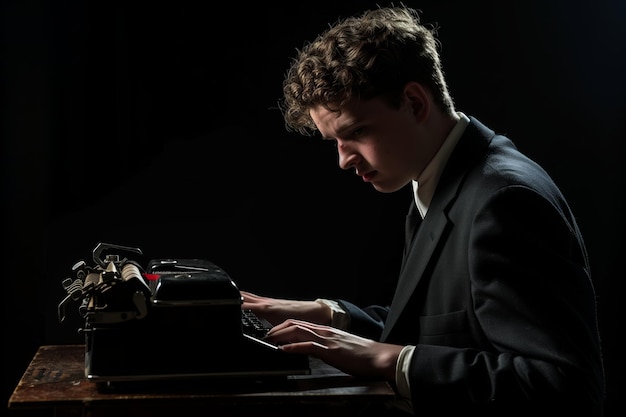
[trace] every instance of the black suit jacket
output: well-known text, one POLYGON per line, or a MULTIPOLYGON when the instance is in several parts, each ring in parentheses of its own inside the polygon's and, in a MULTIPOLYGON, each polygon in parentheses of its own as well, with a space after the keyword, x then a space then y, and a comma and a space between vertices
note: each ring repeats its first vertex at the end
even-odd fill
MULTIPOLYGON (((594 293, 585 246, 574 217, 564 197, 547 173, 537 164, 519 152, 510 140, 495 133, 471 117, 470 122, 445 167, 426 216, 408 241, 394 298, 389 307, 372 306, 362 309, 344 300, 339 300, 350 316, 352 331, 384 342, 416 346, 409 370, 413 407, 417 415, 428 415, 449 412, 467 415, 519 415, 575 412, 587 416, 601 414, 604 386, 594 293)), ((408 216, 418 215, 413 203, 408 216)))

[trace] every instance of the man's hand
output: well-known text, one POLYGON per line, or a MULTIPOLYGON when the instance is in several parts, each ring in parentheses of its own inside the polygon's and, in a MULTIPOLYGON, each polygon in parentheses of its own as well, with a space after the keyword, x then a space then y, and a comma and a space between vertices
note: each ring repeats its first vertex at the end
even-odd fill
POLYGON ((402 346, 383 343, 361 337, 336 328, 295 319, 289 319, 272 328, 266 337, 269 342, 279 345, 286 352, 306 354, 318 358, 342 371, 352 375, 370 377, 382 377, 391 382, 395 382, 396 365, 402 346))
POLYGON ((266 319, 273 325, 280 323, 287 319, 292 318, 304 320, 315 323, 326 324, 331 324, 332 313, 329 307, 315 301, 303 301, 273 298, 261 296, 245 291, 240 291, 243 298, 242 309, 247 309, 251 310, 258 316, 266 319))

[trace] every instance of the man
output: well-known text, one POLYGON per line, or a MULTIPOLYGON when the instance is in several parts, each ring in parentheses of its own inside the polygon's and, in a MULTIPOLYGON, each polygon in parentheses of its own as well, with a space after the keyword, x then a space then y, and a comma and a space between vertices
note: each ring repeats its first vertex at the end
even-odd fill
POLYGON ((435 37, 430 29, 420 23, 418 13, 406 7, 379 8, 336 23, 300 51, 285 78, 282 108, 287 127, 306 135, 318 134, 336 144, 341 168, 351 169, 380 192, 392 193, 412 183, 415 197, 407 217, 407 241, 396 292, 389 305, 360 308, 346 300, 301 301, 270 298, 242 291, 243 306, 276 325, 266 337, 285 351, 313 355, 350 374, 388 379, 399 395, 398 408, 417 415, 497 415, 506 416, 555 413, 601 416, 604 382, 594 294, 584 242, 567 201, 547 173, 533 161, 519 152, 508 138, 498 135, 474 118, 456 111, 443 75, 435 37))

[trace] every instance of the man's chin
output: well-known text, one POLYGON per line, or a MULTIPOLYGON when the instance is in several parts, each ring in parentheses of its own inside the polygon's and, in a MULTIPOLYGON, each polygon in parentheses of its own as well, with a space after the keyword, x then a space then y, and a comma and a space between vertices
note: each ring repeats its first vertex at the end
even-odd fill
POLYGON ((370 182, 376 191, 383 193, 393 193, 403 188, 406 184, 383 184, 374 182, 370 182))

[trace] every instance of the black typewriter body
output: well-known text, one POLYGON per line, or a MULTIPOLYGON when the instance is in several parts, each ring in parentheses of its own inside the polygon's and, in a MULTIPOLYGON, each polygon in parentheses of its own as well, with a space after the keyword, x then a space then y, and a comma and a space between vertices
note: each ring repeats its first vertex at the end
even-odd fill
POLYGON ((225 271, 210 261, 202 259, 156 259, 149 262, 145 269, 133 261, 115 255, 100 259, 99 254, 105 249, 115 249, 133 252, 139 249, 100 243, 94 250, 94 261, 98 264, 94 269, 81 261, 72 268, 76 275, 75 279, 68 278, 62 282, 68 294, 59 305, 59 320, 63 321, 65 305, 72 300, 81 302, 79 310, 85 321, 82 331, 85 336, 85 376, 91 381, 108 383, 124 381, 171 380, 224 377, 242 377, 267 378, 310 373, 308 356, 288 354, 262 340, 263 335, 271 325, 250 312, 241 310, 242 298, 237 286, 225 271))

